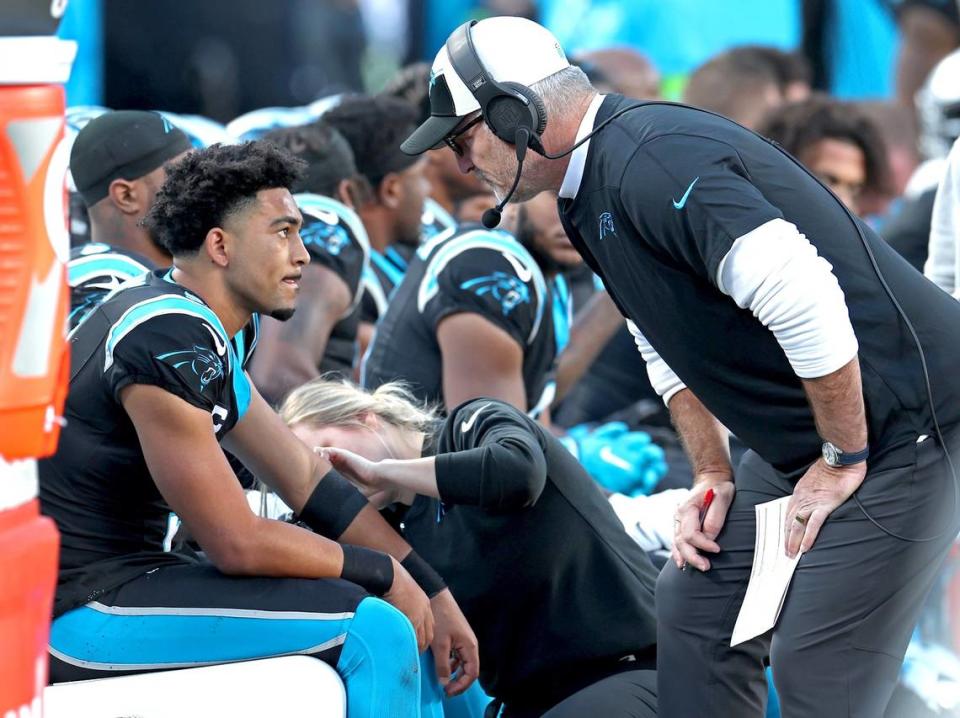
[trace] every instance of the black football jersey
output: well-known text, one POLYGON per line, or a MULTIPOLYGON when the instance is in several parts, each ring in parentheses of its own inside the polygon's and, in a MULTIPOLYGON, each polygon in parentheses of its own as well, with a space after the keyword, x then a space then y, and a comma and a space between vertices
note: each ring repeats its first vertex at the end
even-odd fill
POLYGON ((71 380, 64 414, 66 421, 55 456, 39 462, 40 496, 43 512, 56 520, 61 536, 60 573, 57 607, 58 612, 92 599, 88 596, 115 587, 143 571, 143 563, 185 560, 162 552, 170 509, 158 491, 147 466, 135 428, 119 400, 121 389, 132 384, 155 385, 210 414, 210 427, 219 441, 242 418, 250 403, 251 388, 236 350, 218 317, 199 297, 172 281, 170 270, 160 269, 130 282, 97 307, 71 336, 71 380))
POLYGON ((69 317, 70 330, 77 326, 83 318, 99 305, 107 295, 127 280, 138 277, 155 268, 154 264, 144 256, 103 243, 95 242, 76 247, 71 250, 68 265, 68 282, 71 294, 71 309, 69 317))
MULTIPOLYGON (((135 279, 156 268, 152 262, 141 255, 102 243, 89 243, 72 249, 68 265, 68 281, 71 292, 71 311, 69 317, 69 329, 73 329, 115 290, 128 280, 135 279)), ((231 339, 242 367, 246 368, 258 343, 260 319, 255 313, 248 324, 231 339)))
POLYGON ((421 246, 380 323, 363 365, 362 384, 370 389, 392 380, 404 380, 419 399, 443 405, 442 376, 442 357, 436 335, 437 326, 444 317, 463 312, 479 314, 509 334, 524 350, 523 370, 528 406, 535 416, 552 401, 555 390, 552 371, 557 352, 551 291, 534 259, 510 234, 500 230, 487 230, 475 227, 463 227, 451 235, 441 235, 421 246))
POLYGON ((363 295, 361 300, 360 315, 361 321, 376 324, 384 315, 393 294, 402 281, 417 248, 407 244, 395 244, 386 248, 383 253, 371 248, 370 263, 363 276, 363 295))
POLYGON ((360 304, 363 291, 361 280, 369 264, 370 248, 366 232, 360 219, 353 210, 331 198, 315 194, 303 193, 294 196, 303 216, 304 223, 300 234, 313 262, 329 268, 346 283, 351 295, 351 305, 333 328, 327 342, 325 353, 319 368, 321 372, 336 371, 350 375, 355 360, 357 328, 360 320, 360 304))

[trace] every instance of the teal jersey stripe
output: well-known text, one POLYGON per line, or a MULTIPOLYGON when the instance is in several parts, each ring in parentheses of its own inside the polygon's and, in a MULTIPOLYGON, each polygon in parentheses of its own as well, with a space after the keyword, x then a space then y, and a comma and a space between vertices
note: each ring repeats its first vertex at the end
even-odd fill
POLYGON ((139 276, 149 271, 146 267, 132 259, 116 254, 104 256, 93 255, 72 260, 68 264, 68 284, 73 287, 98 276, 107 275, 116 276, 122 280, 139 276))
POLYGON ((403 271, 399 268, 385 256, 375 250, 371 250, 370 256, 371 262, 377 266, 389 279, 395 287, 400 284, 404 275, 403 271))
POLYGON ((224 328, 216 314, 205 305, 180 295, 167 294, 145 300, 131 306, 109 330, 105 344, 105 358, 104 371, 112 365, 114 351, 121 340, 131 331, 141 324, 155 317, 170 314, 182 314, 197 317, 207 322, 216 333, 213 337, 215 341, 219 338, 218 344, 223 345, 228 356, 228 362, 231 372, 235 363, 234 351, 224 328))
POLYGON ((237 358, 237 365, 242 368, 245 357, 245 343, 244 338, 245 329, 241 328, 234 337, 232 341, 237 358))
POLYGON ((474 230, 455 237, 440 248, 429 261, 418 291, 418 308, 422 313, 428 302, 439 292, 439 275, 450 261, 463 252, 471 249, 482 248, 498 250, 513 257, 528 271, 535 287, 537 298, 536 317, 528 342, 532 341, 539 331, 544 310, 544 299, 547 294, 546 283, 539 267, 528 251, 508 233, 501 231, 474 230))
POLYGON ((569 288, 564 275, 558 274, 553 281, 553 311, 554 331, 557 355, 563 352, 569 342, 573 315, 573 308, 569 288))
POLYGON ((238 421, 242 419, 249 407, 251 399, 251 388, 248 377, 238 362, 232 373, 232 383, 238 416, 238 421))
POLYGON ((425 199, 423 212, 421 218, 421 224, 425 227, 435 224, 443 225, 442 231, 455 227, 457 223, 453 216, 449 213, 436 201, 429 197, 425 199))

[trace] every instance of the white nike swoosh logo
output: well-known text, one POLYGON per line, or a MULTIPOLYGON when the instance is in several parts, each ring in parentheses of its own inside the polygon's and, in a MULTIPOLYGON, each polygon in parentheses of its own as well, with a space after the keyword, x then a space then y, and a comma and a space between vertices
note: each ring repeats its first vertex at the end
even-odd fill
POLYGON ((110 292, 118 288, 121 284, 120 278, 112 274, 107 281, 90 283, 88 288, 103 289, 110 292))
POLYGON ((338 215, 336 213, 318 208, 308 208, 307 212, 317 218, 329 225, 338 225, 340 220, 338 215))
POLYGON ((503 256, 508 260, 515 270, 518 277, 524 284, 531 280, 533 275, 532 272, 528 267, 524 266, 522 262, 510 253, 502 252, 503 256))
POLYGON ((219 355, 222 356, 226 353, 226 344, 222 342, 222 341, 217 332, 207 324, 203 323, 204 328, 210 333, 214 340, 215 345, 217 349, 219 355))
POLYGON ((480 407, 472 414, 468 420, 461 422, 461 432, 466 433, 471 430, 479 414, 491 404, 487 403, 480 407))
POLYGON ((633 470, 633 465, 621 457, 616 455, 609 446, 603 446, 599 452, 599 457, 607 463, 627 471, 633 470))

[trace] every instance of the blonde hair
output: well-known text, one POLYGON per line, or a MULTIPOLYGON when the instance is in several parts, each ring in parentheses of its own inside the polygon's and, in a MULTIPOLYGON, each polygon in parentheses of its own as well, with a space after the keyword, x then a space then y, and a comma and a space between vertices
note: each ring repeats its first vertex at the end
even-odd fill
POLYGON ((319 377, 295 389, 285 400, 279 412, 282 419, 289 426, 304 423, 311 426, 363 426, 362 416, 371 412, 382 420, 402 429, 419 432, 432 433, 439 419, 437 412, 431 407, 418 402, 402 382, 390 382, 382 385, 372 392, 360 388, 348 381, 319 377))

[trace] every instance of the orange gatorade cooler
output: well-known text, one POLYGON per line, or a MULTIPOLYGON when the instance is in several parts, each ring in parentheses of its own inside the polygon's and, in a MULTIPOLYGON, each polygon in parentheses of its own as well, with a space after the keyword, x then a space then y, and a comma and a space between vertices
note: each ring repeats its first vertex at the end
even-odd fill
POLYGON ((0 717, 41 718, 43 689, 46 685, 48 664, 47 647, 57 571, 59 538, 54 522, 40 515, 38 511, 36 462, 30 459, 9 463, 0 460, 0 717))
POLYGON ((55 450, 68 379, 69 361, 65 332, 69 307, 69 294, 64 270, 69 251, 64 180, 69 158, 63 138, 64 93, 59 83, 66 80, 75 45, 49 37, 0 38, 0 455, 7 460, 47 456, 55 450))
POLYGON ((36 458, 55 451, 69 368, 65 330, 69 299, 64 273, 69 243, 66 226, 64 178, 68 162, 67 146, 62 143, 64 103, 63 89, 76 49, 74 44, 36 33, 52 33, 66 2, 30 0, 0 0, 0 718, 39 718, 42 714, 42 697, 47 678, 47 645, 58 564, 58 534, 53 521, 38 514, 36 458))

